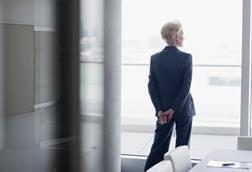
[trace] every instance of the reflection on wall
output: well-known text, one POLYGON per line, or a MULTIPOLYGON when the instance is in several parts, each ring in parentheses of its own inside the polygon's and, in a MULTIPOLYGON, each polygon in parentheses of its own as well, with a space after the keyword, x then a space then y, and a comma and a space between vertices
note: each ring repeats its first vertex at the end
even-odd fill
POLYGON ((33 103, 34 105, 33 99, 34 95, 33 92, 34 85, 33 87, 34 79, 33 71, 34 55, 34 46, 33 27, 29 26, 12 24, 5 24, 4 28, 5 30, 5 74, 6 103, 6 111, 7 115, 13 115, 21 113, 29 112, 33 112, 33 103))
POLYGON ((53 10, 55 10, 54 1, 36 0, 0 0, 0 151, 0 172, 39 172, 52 171, 55 167, 55 152, 51 147, 52 143, 55 145, 54 137, 55 133, 56 114, 57 108, 51 104, 45 102, 56 100, 57 94, 54 87, 57 86, 57 80, 54 74, 57 68, 52 67, 57 63, 54 54, 54 47, 53 36, 49 33, 48 35, 36 32, 39 26, 46 30, 54 30, 47 28, 55 25, 55 19, 53 10), (38 64, 37 58, 42 61, 38 64), (48 60, 52 59, 53 64, 48 60), (41 103, 47 103, 42 106, 41 103), (40 71, 37 70, 39 66, 40 71))
POLYGON ((81 58, 80 56, 81 63, 80 67, 81 89, 81 103, 81 134, 82 142, 81 147, 83 155, 82 158, 82 170, 89 172, 101 172, 104 170, 103 163, 99 163, 100 165, 91 162, 104 162, 102 158, 104 140, 103 139, 103 128, 104 118, 103 114, 104 108, 103 109, 104 97, 103 89, 104 83, 103 78, 104 80, 103 47, 103 4, 98 0, 82 0, 81 11, 82 15, 81 16, 81 42, 81 58))
POLYGON ((35 65, 36 75, 36 89, 35 104, 39 104, 51 102, 56 102, 59 98, 59 89, 57 89, 59 85, 60 79, 59 70, 60 60, 58 56, 56 56, 56 33, 52 31, 36 31, 35 34, 36 45, 35 52, 36 52, 35 56, 35 60, 36 66, 35 65))
POLYGON ((3 24, 0 24, 0 149, 1 151, 4 147, 5 137, 4 117, 5 113, 5 109, 4 90, 4 33, 3 24))

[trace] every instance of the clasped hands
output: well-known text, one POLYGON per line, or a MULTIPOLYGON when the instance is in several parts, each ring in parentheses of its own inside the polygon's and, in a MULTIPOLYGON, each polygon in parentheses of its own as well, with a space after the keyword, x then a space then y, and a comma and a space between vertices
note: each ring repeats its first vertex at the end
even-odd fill
POLYGON ((162 111, 159 111, 157 117, 158 115, 159 121, 159 123, 162 125, 166 123, 169 123, 173 116, 174 116, 175 112, 173 109, 170 109, 164 112, 162 111))

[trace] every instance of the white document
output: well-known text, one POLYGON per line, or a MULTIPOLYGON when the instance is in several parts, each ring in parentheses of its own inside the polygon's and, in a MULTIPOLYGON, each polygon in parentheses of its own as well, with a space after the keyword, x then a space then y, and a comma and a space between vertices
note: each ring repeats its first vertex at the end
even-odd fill
POLYGON ((252 167, 252 163, 250 162, 245 162, 229 161, 213 160, 209 160, 208 165, 207 163, 207 167, 211 167, 224 168, 230 168, 245 169, 250 169, 252 167))

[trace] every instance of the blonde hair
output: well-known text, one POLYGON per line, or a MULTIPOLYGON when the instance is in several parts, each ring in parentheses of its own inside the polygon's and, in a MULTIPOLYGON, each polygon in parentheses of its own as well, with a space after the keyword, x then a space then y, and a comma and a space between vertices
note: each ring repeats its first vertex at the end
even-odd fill
POLYGON ((175 39, 175 35, 180 31, 182 27, 181 23, 177 20, 175 20, 165 23, 161 29, 161 36, 163 40, 165 40, 168 45, 174 45, 176 40, 175 39))

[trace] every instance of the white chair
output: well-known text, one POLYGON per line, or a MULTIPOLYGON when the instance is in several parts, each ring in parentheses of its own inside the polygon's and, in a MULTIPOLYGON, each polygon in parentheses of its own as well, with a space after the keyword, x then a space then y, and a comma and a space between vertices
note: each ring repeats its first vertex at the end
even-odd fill
POLYGON ((237 139, 237 149, 240 150, 252 150, 252 136, 238 136, 237 139))
POLYGON ((165 161, 166 160, 170 160, 172 162, 173 170, 175 172, 187 172, 192 168, 192 164, 191 162, 189 150, 188 146, 180 146, 171 151, 166 153, 164 156, 165 161))
POLYGON ((164 160, 160 162, 155 165, 146 171, 149 172, 174 172, 173 169, 172 164, 170 160, 164 160))

